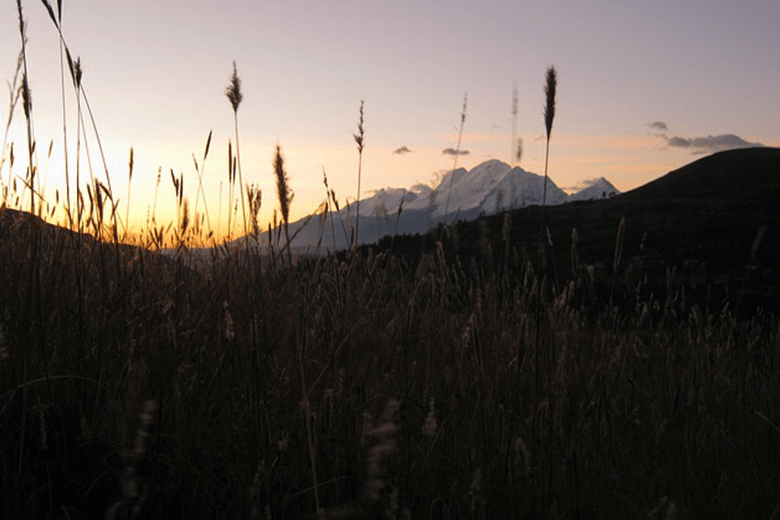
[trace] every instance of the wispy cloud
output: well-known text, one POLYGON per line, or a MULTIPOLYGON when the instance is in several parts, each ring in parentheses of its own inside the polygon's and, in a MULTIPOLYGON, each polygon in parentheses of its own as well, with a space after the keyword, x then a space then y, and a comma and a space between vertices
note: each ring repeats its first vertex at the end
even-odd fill
POLYGON ((698 154, 709 153, 733 149, 751 147, 763 147, 763 144, 749 142, 734 134, 721 134, 723 135, 711 136, 691 137, 689 138, 677 136, 670 137, 662 136, 666 140, 669 147, 691 149, 693 154, 698 154))
POLYGON ((406 146, 402 146, 391 152, 394 154, 401 155, 405 154, 410 153, 413 151, 406 146))
POLYGON ((651 129, 661 131, 667 131, 668 127, 665 122, 659 121, 655 121, 648 124, 648 125, 651 129))
POLYGON ((447 148, 442 151, 443 154, 448 155, 468 155, 470 152, 467 150, 456 150, 453 148, 447 148))

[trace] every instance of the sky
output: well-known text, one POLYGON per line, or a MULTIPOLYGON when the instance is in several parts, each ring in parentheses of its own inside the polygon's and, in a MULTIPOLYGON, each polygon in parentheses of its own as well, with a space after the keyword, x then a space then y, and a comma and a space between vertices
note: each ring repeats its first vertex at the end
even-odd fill
MULTIPOLYGON (((108 172, 103 168, 90 123, 79 154, 82 188, 91 162, 95 178, 110 185, 119 213, 133 232, 143 231, 153 213, 158 223, 176 220, 176 197, 170 171, 185 179, 184 197, 202 213, 193 153, 200 167, 211 229, 226 232, 228 208, 228 141, 235 143, 234 112, 225 94, 235 60, 243 97, 237 113, 242 178, 262 189, 261 225, 265 225, 279 206, 273 169, 274 149, 280 145, 294 196, 289 214, 292 220, 313 212, 326 198, 323 171, 341 203, 356 198, 359 160, 355 139, 361 102, 365 104, 361 199, 379 188, 430 184, 453 166, 471 168, 490 158, 512 163, 513 120, 524 147, 519 166, 543 175, 545 154, 544 83, 547 67, 555 66, 558 76, 555 118, 551 135, 549 175, 558 186, 570 190, 602 176, 627 192, 713 151, 754 144, 780 147, 780 74, 776 54, 780 46, 780 2, 773 0, 636 0, 343 1, 179 0, 62 0, 62 35, 74 59, 82 61, 82 83, 100 136, 108 172), (467 101, 459 156, 443 152, 456 148, 465 96, 467 101), (128 158, 133 147, 133 175, 128 197, 128 158), (207 162, 202 161, 208 133, 213 132, 207 162), (517 94, 517 114, 512 111, 514 90, 517 94)), ((58 35, 42 1, 21 1, 27 34, 27 62, 37 145, 38 190, 50 204, 65 193, 63 115, 58 35)), ((3 131, 9 115, 9 95, 20 47, 16 1, 0 5, 0 77, 7 83, 0 106, 3 131)), ((24 119, 20 103, 11 123, 6 143, 14 142, 15 165, 5 162, 0 172, 3 187, 23 177, 27 163, 24 119)), ((64 100, 71 177, 75 176, 77 113, 76 95, 67 75, 64 100)))

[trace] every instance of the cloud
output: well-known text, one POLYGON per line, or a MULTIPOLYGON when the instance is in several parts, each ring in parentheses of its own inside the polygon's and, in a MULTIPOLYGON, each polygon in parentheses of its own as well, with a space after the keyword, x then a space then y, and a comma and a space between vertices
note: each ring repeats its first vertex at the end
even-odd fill
POLYGON ((751 143, 734 134, 723 134, 718 136, 694 137, 689 138, 677 136, 669 137, 663 136, 667 141, 668 147, 691 149, 694 154, 699 154, 715 152, 733 149, 751 147, 763 147, 764 145, 760 143, 751 143))
POLYGON ((391 152, 394 154, 402 155, 403 154, 411 153, 413 151, 406 146, 402 146, 391 152))
POLYGON ((663 131, 667 131, 668 130, 668 126, 664 122, 660 121, 655 121, 648 124, 649 127, 655 130, 663 131))
POLYGON ((456 150, 452 148, 447 148, 442 151, 443 154, 450 155, 468 155, 470 152, 467 150, 456 150))

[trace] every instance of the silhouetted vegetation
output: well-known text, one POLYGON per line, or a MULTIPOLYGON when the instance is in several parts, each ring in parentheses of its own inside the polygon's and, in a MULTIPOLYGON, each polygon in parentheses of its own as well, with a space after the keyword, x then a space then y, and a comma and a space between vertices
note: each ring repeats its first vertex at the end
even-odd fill
MULTIPOLYGON (((277 225, 274 240, 258 249, 249 236, 238 245, 223 242, 196 257, 190 246, 204 232, 183 198, 184 178, 172 176, 181 217, 175 225, 159 226, 153 219, 137 245, 119 244, 121 224, 109 187, 93 180, 86 195, 74 189, 85 210, 69 215, 70 229, 45 223, 47 203, 39 198, 33 214, 10 208, 24 193, 6 192, 0 212, 0 518, 422 518, 426 519, 549 518, 772 518, 780 508, 780 324, 778 317, 778 218, 775 209, 779 150, 755 150, 710 156, 635 192, 605 200, 546 208, 544 236, 550 256, 542 269, 536 257, 542 207, 533 207, 443 226, 424 236, 397 236, 337 254, 295 258, 277 225), (706 198, 679 187, 721 168, 706 184, 706 198), (738 166, 744 191, 715 186, 738 166), (750 171, 769 171, 757 187, 750 171)), ((289 200, 281 154, 276 155, 280 200, 289 200)), ((236 116, 239 99, 236 72, 227 93, 236 116)), ((256 192, 249 190, 249 208, 256 221, 256 192)), ((228 173, 235 178, 239 137, 228 173)))

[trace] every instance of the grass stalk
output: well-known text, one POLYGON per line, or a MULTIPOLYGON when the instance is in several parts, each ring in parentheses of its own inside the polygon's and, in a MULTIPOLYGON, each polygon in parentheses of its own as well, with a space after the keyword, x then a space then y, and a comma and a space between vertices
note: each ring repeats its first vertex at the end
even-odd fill
POLYGON ((518 108, 519 97, 517 83, 514 83, 512 90, 511 123, 512 124, 510 144, 510 163, 513 167, 517 162, 519 160, 516 156, 515 144, 517 140, 517 130, 518 108))
POLYGON ((444 214, 445 222, 449 222, 449 207, 451 191, 454 178, 454 173, 457 168, 458 160, 460 154, 460 150, 464 125, 466 117, 467 99, 467 92, 464 96, 459 130, 457 143, 454 154, 452 172, 450 176, 450 181, 448 189, 447 198, 445 204, 445 210, 444 214))
POLYGON ((248 227, 245 202, 244 197, 244 186, 241 167, 239 138, 238 113, 238 109, 243 99, 243 95, 241 91, 241 81, 237 74, 236 62, 234 60, 233 65, 233 70, 228 87, 225 92, 229 100, 234 113, 235 147, 235 153, 238 172, 239 188, 244 229, 244 235, 248 235, 248 227))
MULTIPOLYGON (((549 146, 555 110, 555 97, 557 82, 557 74, 554 67, 550 67, 547 71, 544 90, 546 99, 544 114, 546 133, 546 145, 543 193, 540 220, 540 228, 538 244, 539 265, 539 271, 536 278, 535 339, 535 384, 534 403, 541 399, 540 387, 540 333, 542 312, 542 286, 546 276, 545 232, 546 226, 545 213, 548 176, 549 146)), ((548 361, 548 385, 551 384, 552 361, 548 361)), ((534 426, 533 433, 537 435, 537 430, 534 426)), ((537 419, 535 413, 533 421, 537 419)))
POLYGON ((124 241, 127 242, 129 235, 129 231, 130 221, 129 216, 131 204, 131 188, 134 164, 134 152, 131 146, 128 167, 128 185, 127 192, 126 213, 125 226, 124 241))
POLYGON ((199 198, 201 195, 204 200, 204 210, 207 226, 211 234, 212 230, 213 231, 211 227, 206 196, 203 186, 203 176, 205 173, 205 167, 207 158, 209 153, 212 136, 212 132, 210 129, 207 139, 204 151, 202 162, 199 169, 198 163, 193 154, 193 160, 195 164, 196 173, 198 177, 198 191, 196 195, 196 199, 194 213, 198 215, 198 206, 199 198))
POLYGON ((353 137, 357 145, 359 155, 358 168, 357 201, 356 199, 356 219, 355 232, 352 245, 353 250, 359 243, 360 204, 360 200, 362 195, 361 185, 362 175, 362 157, 364 146, 364 102, 362 99, 361 102, 359 112, 358 132, 353 137))
POLYGON ((228 215, 227 230, 227 240, 230 241, 232 236, 232 217, 233 199, 236 175, 236 163, 232 148, 232 141, 228 139, 228 202, 227 211, 228 215))
MULTIPOLYGON (((13 78, 9 85, 9 112, 5 127, 2 148, 0 152, 0 185, 4 190, 7 186, 2 178, 2 169, 8 159, 11 159, 11 164, 13 161, 13 142, 9 148, 8 143, 8 137, 15 110, 21 95, 21 90, 18 85, 19 77, 22 67, 24 54, 20 48, 13 78)), ((11 184, 11 176, 9 172, 9 184, 11 184)))
POLYGON ((286 245, 288 256, 288 266, 292 267, 292 247, 289 232, 289 208, 293 194, 288 184, 288 177, 284 167, 284 160, 281 151, 281 147, 277 143, 276 147, 273 166, 276 178, 278 198, 282 217, 282 221, 287 245, 286 245))
POLYGON ((30 213, 35 215, 35 181, 36 167, 34 159, 35 140, 34 136, 32 116, 32 98, 29 83, 29 78, 27 54, 27 45, 26 28, 21 4, 21 0, 17 0, 17 7, 19 22, 19 31, 21 39, 22 67, 23 67, 21 89, 22 104, 25 117, 25 123, 27 142, 28 160, 27 183, 30 193, 30 213))

